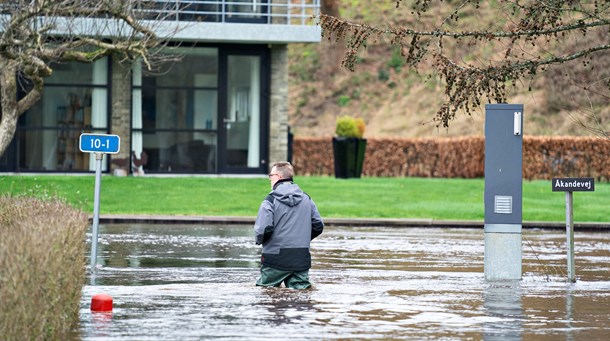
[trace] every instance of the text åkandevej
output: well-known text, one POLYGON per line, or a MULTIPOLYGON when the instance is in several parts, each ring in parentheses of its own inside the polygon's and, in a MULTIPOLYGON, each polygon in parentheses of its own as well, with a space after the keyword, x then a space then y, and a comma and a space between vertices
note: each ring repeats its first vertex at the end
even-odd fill
POLYGON ((591 181, 580 181, 576 180, 572 181, 565 181, 558 179, 556 179, 555 187, 558 188, 582 188, 591 189, 591 181))

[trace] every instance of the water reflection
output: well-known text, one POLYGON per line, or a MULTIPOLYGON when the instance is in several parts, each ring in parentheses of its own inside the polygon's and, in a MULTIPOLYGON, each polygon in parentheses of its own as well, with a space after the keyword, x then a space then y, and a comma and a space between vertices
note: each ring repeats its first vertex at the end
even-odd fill
POLYGON ((309 289, 300 291, 282 288, 268 287, 261 288, 262 294, 267 296, 267 299, 262 299, 260 303, 270 314, 267 319, 268 323, 275 326, 297 324, 301 321, 305 320, 309 316, 316 313, 315 304, 310 296, 313 289, 309 289))
POLYGON ((122 269, 117 278, 114 272, 104 276, 98 275, 96 281, 99 286, 117 280, 126 285, 147 285, 168 282, 170 275, 174 280, 169 282, 180 283, 198 282, 200 278, 197 273, 201 272, 204 277, 209 269, 242 268, 258 267, 258 248, 252 243, 253 237, 243 230, 234 226, 223 226, 219 227, 179 225, 175 226, 149 225, 138 224, 122 225, 102 226, 104 234, 100 233, 99 252, 101 256, 98 262, 101 268, 98 273, 102 272, 106 269, 122 269))
POLYGON ((214 338, 260 340, 291 338, 296 340, 325 339, 502 339, 603 339, 607 337, 607 323, 610 319, 610 234, 577 233, 575 246, 578 281, 572 284, 565 280, 565 237, 563 233, 550 231, 526 231, 523 253, 523 280, 514 282, 486 282, 483 273, 483 232, 477 229, 377 228, 330 228, 312 243, 313 267, 309 274, 314 288, 305 291, 256 287, 260 249, 252 241, 252 229, 246 226, 136 225, 100 226, 100 261, 94 284, 84 287, 78 338, 88 340, 197 340, 214 338), (101 292, 109 293, 114 299, 114 310, 110 318, 103 320, 89 310, 91 296, 101 292))
POLYGON ((573 307, 574 295, 573 290, 573 286, 568 284, 568 288, 566 292, 566 307, 565 312, 566 310, 566 316, 565 318, 567 322, 567 325, 568 331, 566 339, 568 340, 572 340, 574 339, 572 322, 574 321, 573 307))
POLYGON ((108 337, 112 335, 112 322, 113 312, 91 312, 91 332, 97 337, 108 337))
POLYGON ((504 281, 502 282, 490 282, 485 286, 484 295, 484 305, 487 314, 490 318, 484 325, 484 340, 521 340, 523 332, 523 314, 521 298, 521 281, 504 281))

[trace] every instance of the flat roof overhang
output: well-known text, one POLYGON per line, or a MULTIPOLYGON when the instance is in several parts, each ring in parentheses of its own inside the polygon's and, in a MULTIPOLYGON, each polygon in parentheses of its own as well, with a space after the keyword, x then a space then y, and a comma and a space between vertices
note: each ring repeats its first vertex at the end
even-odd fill
POLYGON ((168 31, 160 27, 162 36, 168 36, 170 40, 197 42, 214 42, 270 44, 307 43, 317 43, 321 41, 321 28, 316 25, 288 25, 266 24, 228 23, 190 23, 192 24, 181 25, 173 34, 169 35, 167 33, 176 28, 176 24, 170 26, 168 31))
MULTIPOLYGON (((173 41, 198 42, 268 44, 311 43, 317 43, 321 41, 321 27, 317 25, 295 25, 252 23, 220 23, 198 22, 160 21, 143 21, 144 25, 151 28, 162 39, 173 41)), ((54 23, 55 28, 47 34, 66 35, 99 36, 106 37, 121 36, 128 37, 133 31, 125 25, 115 20, 84 18, 69 19, 63 18, 55 18, 54 23)), ((3 23, 11 17, 0 15, 0 32, 4 30, 3 23)), ((44 23, 43 17, 40 23, 44 23)))

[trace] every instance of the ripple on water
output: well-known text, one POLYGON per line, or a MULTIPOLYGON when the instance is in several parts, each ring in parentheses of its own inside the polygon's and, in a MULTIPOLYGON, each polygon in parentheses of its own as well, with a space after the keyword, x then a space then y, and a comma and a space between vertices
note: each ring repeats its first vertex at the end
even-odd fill
POLYGON ((575 244, 578 282, 572 284, 565 281, 565 234, 540 230, 524 233, 524 275, 521 281, 501 283, 485 282, 483 271, 483 232, 477 229, 377 228, 330 228, 312 244, 313 266, 310 275, 314 285, 310 290, 298 291, 281 288, 261 288, 254 285, 258 275, 259 246, 252 244, 251 227, 128 225, 109 225, 101 227, 100 267, 95 278, 82 290, 80 338, 87 340, 196 340, 212 338, 259 340, 280 339, 466 339, 589 338, 604 337, 610 317, 610 300, 609 263, 610 237, 604 234, 578 233, 575 244), (110 314, 92 313, 89 309, 90 297, 103 291, 114 298, 114 311, 110 314))

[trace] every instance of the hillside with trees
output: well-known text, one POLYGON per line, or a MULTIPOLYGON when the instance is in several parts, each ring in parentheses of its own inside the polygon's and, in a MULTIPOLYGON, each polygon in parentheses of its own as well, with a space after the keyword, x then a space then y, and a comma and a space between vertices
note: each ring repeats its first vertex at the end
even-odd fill
MULTIPOLYGON (((446 99, 444 84, 431 64, 422 63, 417 70, 408 67, 399 47, 391 44, 389 39, 379 38, 371 39, 363 45, 355 56, 353 70, 340 66, 345 54, 345 43, 324 37, 322 43, 290 46, 290 125, 295 136, 333 136, 336 118, 345 114, 363 118, 367 126, 365 137, 414 137, 484 135, 484 105, 489 100, 481 96, 481 105, 470 112, 459 110, 447 129, 434 120, 435 114, 446 99)), ((524 103, 524 134, 529 135, 599 135, 594 129, 602 128, 609 131, 610 105, 608 82, 610 74, 610 53, 601 51, 581 60, 574 60, 550 67, 542 74, 530 80, 512 83, 507 91, 506 103, 524 103)), ((421 27, 424 19, 449 18, 457 5, 456 1, 430 1, 437 4, 418 16, 409 6, 410 1, 402 1, 398 9, 395 0, 379 0, 374 2, 357 0, 326 0, 323 10, 351 22, 380 27, 421 27)), ((552 42, 527 47, 522 53, 549 53, 572 53, 588 43, 608 43, 608 28, 604 27, 558 43, 552 42)), ((510 16, 498 18, 496 12, 505 1, 481 2, 479 9, 463 7, 459 17, 459 27, 493 28, 499 20, 511 20, 510 16)), ((484 45, 471 44, 467 39, 448 43, 444 48, 463 55, 462 60, 482 63, 498 57, 499 52, 484 45)))

